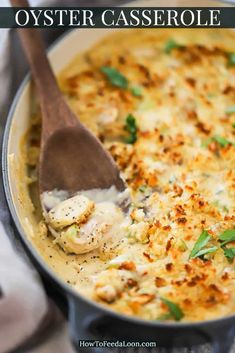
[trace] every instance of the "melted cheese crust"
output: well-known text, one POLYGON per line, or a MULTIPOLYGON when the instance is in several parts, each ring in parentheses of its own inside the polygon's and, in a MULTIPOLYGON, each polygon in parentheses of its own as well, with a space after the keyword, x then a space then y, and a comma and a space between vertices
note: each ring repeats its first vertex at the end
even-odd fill
MULTIPOLYGON (((235 229, 235 148, 232 142, 223 146, 213 138, 219 136, 235 143, 235 113, 225 113, 228 108, 235 105, 235 66, 228 66, 228 53, 233 51, 234 34, 226 30, 165 30, 159 30, 131 30, 112 35, 75 60, 59 77, 60 85, 71 107, 80 118, 101 140, 113 156, 131 190, 133 202, 130 222, 124 226, 122 239, 115 243, 109 244, 89 254, 80 256, 66 256, 66 260, 74 271, 60 271, 54 260, 47 259, 61 276, 83 294, 123 314, 138 316, 145 319, 154 320, 168 312, 160 298, 164 297, 179 305, 184 313, 183 321, 196 321, 212 319, 229 315, 235 312, 235 284, 234 261, 229 263, 221 248, 203 258, 188 259, 192 248, 203 230, 207 230, 211 236, 211 245, 218 245, 218 235, 227 229, 235 229), (114 87, 99 69, 104 66, 114 67, 128 79, 130 87, 141 87, 141 96, 136 96, 128 89, 114 87), (125 127, 126 116, 131 113, 135 117, 138 130, 136 144, 125 144, 124 139, 127 134, 125 127), (168 39, 173 39, 182 46, 165 53, 164 49, 168 39)), ((28 160, 33 167, 36 162, 29 151, 28 160)), ((40 244, 45 240, 45 231, 39 234, 40 244)))

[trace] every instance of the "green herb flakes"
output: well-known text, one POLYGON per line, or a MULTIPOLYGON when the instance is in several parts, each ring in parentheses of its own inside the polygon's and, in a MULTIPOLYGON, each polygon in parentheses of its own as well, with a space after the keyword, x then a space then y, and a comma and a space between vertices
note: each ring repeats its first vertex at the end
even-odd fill
POLYGON ((222 242, 220 245, 223 251, 225 256, 230 263, 232 262, 235 256, 235 248, 227 248, 225 245, 232 242, 235 242, 235 229, 234 229, 225 230, 225 231, 219 235, 219 241, 222 242))
POLYGON ((229 229, 231 230, 226 230, 221 234, 219 236, 219 240, 223 242, 222 243, 221 246, 223 246, 231 242, 234 242, 235 240, 235 229, 229 229))
POLYGON ((129 144, 132 144, 136 142, 137 138, 137 128, 136 121, 135 117, 131 114, 129 114, 126 119, 125 129, 129 134, 129 136, 125 138, 125 142, 129 144))
POLYGON ((235 66, 235 53, 232 52, 228 54, 228 65, 231 66, 235 66))
MULTIPOLYGON (((173 318, 177 321, 180 321, 184 316, 184 314, 181 308, 175 303, 167 299, 161 297, 161 301, 168 307, 169 311, 170 312, 164 315, 164 319, 172 317, 173 318)), ((160 317, 162 321, 162 318, 163 316, 160 317)))
POLYGON ((217 135, 214 136, 209 138, 203 141, 201 145, 202 147, 207 148, 213 141, 218 143, 222 148, 226 147, 227 145, 231 145, 235 146, 235 143, 232 142, 221 136, 217 135))
POLYGON ((143 95, 143 91, 142 87, 138 86, 132 86, 131 85, 130 90, 133 95, 133 96, 137 97, 141 97, 143 95))
POLYGON ((224 254, 228 261, 229 262, 231 263, 235 257, 235 248, 229 248, 223 247, 224 254))
POLYGON ((141 86, 135 85, 130 85, 128 79, 120 72, 116 69, 112 67, 108 67, 106 66, 100 68, 101 71, 106 77, 112 85, 123 89, 129 89, 133 96, 138 97, 142 97, 143 93, 143 90, 141 86))
POLYGON ((217 136, 219 135, 215 136, 214 135, 213 140, 218 143, 221 147, 225 147, 230 144, 233 144, 225 138, 221 136, 217 136))
POLYGON ((211 239, 211 237, 209 233, 205 230, 204 230, 199 237, 194 246, 191 252, 189 257, 190 259, 198 257, 203 256, 209 253, 212 253, 218 249, 216 246, 214 246, 209 248, 205 248, 208 243, 211 239))
POLYGON ((170 39, 166 42, 165 46, 164 51, 166 54, 170 54, 173 49, 177 49, 182 48, 185 46, 178 44, 180 43, 177 43, 174 39, 170 39))
POLYGON ((128 87, 128 82, 127 78, 116 69, 111 67, 101 67, 101 72, 105 74, 110 83, 114 86, 125 89, 128 87))
POLYGON ((199 251, 198 252, 196 256, 194 257, 200 257, 205 255, 211 253, 215 252, 218 248, 217 246, 213 246, 213 247, 203 249, 199 251))

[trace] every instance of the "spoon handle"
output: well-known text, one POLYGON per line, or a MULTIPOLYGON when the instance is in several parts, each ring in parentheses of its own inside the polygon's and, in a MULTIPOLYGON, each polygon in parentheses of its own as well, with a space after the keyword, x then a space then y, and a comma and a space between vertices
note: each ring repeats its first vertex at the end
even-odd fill
MULTIPOLYGON (((79 122, 70 114, 66 114, 69 108, 67 106, 57 84, 55 76, 48 60, 42 38, 39 32, 39 29, 31 28, 19 28, 18 31, 23 48, 31 70, 34 81, 36 85, 37 91, 42 112, 43 122, 43 134, 49 134, 59 128, 63 128, 65 126, 72 126, 77 124, 79 122)), ((28 7, 29 5, 27 0, 10 0, 13 7, 28 7)))

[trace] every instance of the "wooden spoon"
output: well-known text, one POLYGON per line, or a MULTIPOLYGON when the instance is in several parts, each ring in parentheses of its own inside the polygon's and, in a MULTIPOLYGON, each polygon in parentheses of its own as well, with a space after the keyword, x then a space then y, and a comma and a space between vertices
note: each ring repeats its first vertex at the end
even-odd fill
MULTIPOLYGON (((48 60, 41 36, 38 29, 20 28, 18 31, 36 86, 42 114, 42 128, 39 171, 39 184, 40 194, 46 191, 50 191, 56 189, 61 190, 65 190, 71 193, 96 188, 105 189, 114 185, 117 189, 121 191, 125 189, 125 185, 123 181, 120 177, 119 171, 111 156, 103 147, 99 140, 84 126, 70 109, 66 103, 60 91, 48 60)), ((16 7, 28 7, 28 2, 25 0, 11 0, 12 5, 16 7)))

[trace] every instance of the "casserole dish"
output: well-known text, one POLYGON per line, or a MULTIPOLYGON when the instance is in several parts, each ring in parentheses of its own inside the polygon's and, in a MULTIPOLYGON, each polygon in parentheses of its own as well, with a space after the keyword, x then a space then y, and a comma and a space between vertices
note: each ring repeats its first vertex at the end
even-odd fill
MULTIPOLYGON (((153 322, 145 321, 133 318, 128 318, 104 308, 93 302, 82 297, 58 278, 46 265, 30 242, 34 235, 34 225, 37 220, 33 216, 27 192, 23 193, 27 187, 27 180, 24 168, 21 163, 21 153, 20 146, 22 137, 28 129, 32 98, 29 80, 27 78, 17 96, 9 117, 4 138, 3 155, 3 163, 4 181, 7 198, 12 215, 23 240, 40 267, 65 293, 68 298, 69 306, 69 317, 73 342, 78 346, 78 339, 107 338, 156 341, 159 346, 189 346, 213 340, 215 351, 227 352, 234 334, 234 316, 216 320, 191 324, 187 323, 178 324, 153 322), (84 332, 80 331, 81 321, 83 324, 84 332), (222 338, 223 348, 217 337, 222 338), (24 193, 25 197, 20 196, 24 193), (222 337, 222 329, 224 333, 222 337)), ((93 32, 89 31, 73 31, 49 53, 56 72, 68 64, 78 51, 75 44, 79 42, 79 50, 83 51, 111 31, 103 30, 97 30, 93 32)), ((151 5, 151 2, 142 2, 135 5, 151 5)))

